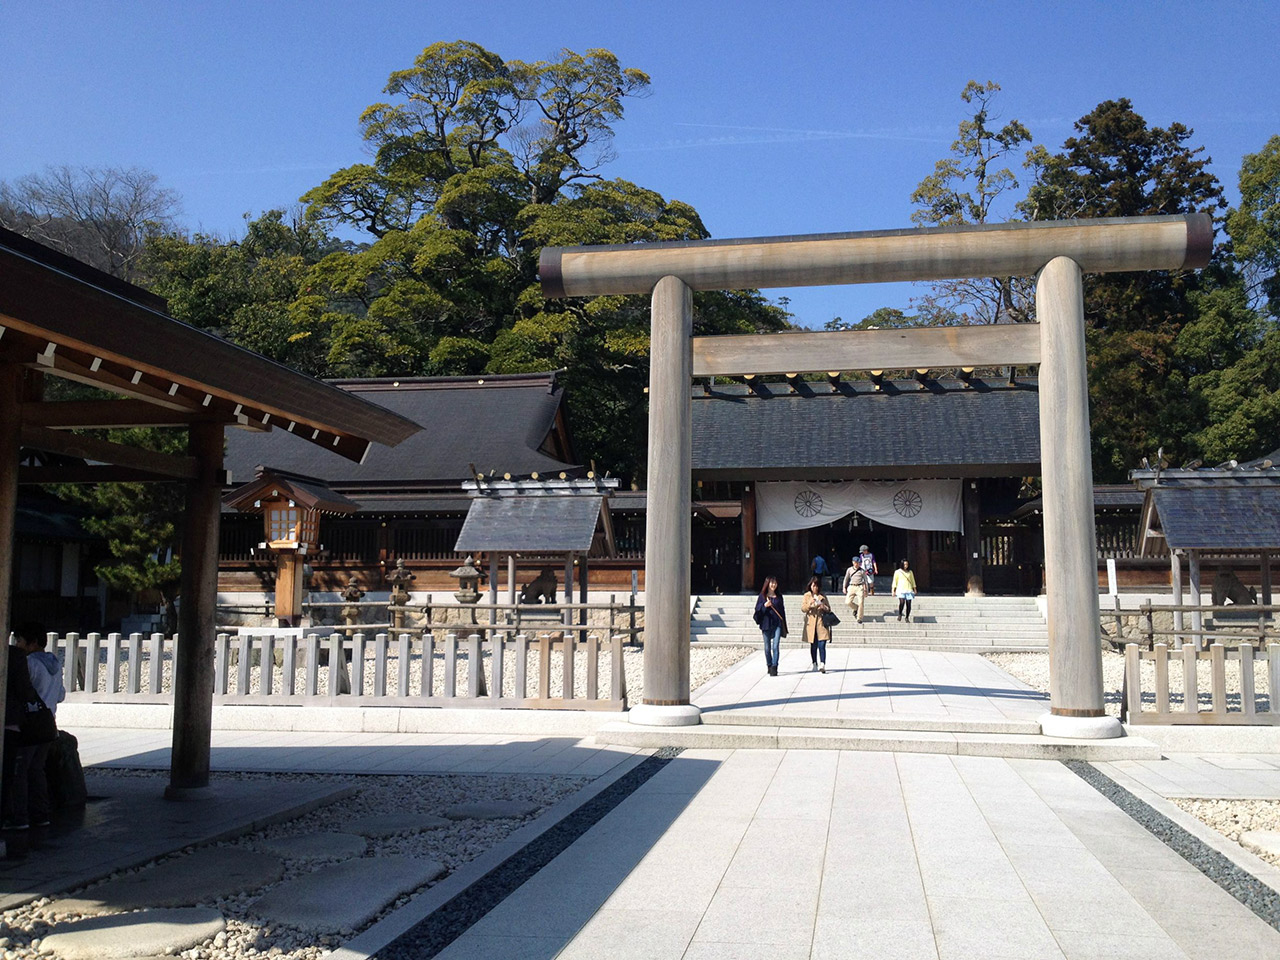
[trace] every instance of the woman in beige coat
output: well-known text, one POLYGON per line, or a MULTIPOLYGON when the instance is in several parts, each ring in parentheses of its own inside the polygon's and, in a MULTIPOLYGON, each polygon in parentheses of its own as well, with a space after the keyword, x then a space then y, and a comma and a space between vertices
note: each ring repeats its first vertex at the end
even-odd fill
POLYGON ((819 578, 815 576, 811 580, 801 603, 804 620, 804 638, 810 645, 811 658, 814 669, 825 673, 826 653, 826 644, 831 638, 831 630, 823 621, 823 615, 830 612, 831 608, 827 597, 823 594, 819 578))

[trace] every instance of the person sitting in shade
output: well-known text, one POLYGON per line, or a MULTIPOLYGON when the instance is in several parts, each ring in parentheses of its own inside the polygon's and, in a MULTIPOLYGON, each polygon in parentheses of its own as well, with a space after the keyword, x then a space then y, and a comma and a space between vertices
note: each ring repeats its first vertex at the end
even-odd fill
POLYGON ((916 590, 914 571, 910 570, 908 560, 902 559, 900 568, 895 570, 892 583, 892 594, 899 599, 897 621, 903 621, 905 609, 906 622, 911 622, 911 609, 916 590))

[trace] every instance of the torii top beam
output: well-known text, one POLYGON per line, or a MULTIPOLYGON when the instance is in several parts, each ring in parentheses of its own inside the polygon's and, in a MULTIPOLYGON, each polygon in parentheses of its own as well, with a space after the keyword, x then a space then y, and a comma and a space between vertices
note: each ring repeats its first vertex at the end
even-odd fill
POLYGON ((543 248, 538 268, 546 298, 650 293, 662 276, 676 276, 694 290, 739 289, 1033 275, 1054 257, 1070 257, 1087 273, 1200 268, 1208 263, 1212 250, 1213 225, 1209 214, 1057 221, 762 238, 543 248))

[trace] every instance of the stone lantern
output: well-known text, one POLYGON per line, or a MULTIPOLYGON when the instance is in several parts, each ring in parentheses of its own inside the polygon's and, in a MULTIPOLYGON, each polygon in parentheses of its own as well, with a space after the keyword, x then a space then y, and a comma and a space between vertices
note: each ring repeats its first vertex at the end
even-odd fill
POLYGON ((474 565, 474 557, 468 555, 462 565, 450 572, 450 576, 456 578, 459 582, 459 589, 454 595, 460 603, 473 605, 477 603, 481 595, 477 588, 482 574, 474 565))

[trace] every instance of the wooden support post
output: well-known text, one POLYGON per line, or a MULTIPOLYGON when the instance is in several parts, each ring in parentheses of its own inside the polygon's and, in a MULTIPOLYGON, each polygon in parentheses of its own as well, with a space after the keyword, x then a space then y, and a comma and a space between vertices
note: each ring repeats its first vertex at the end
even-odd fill
MULTIPOLYGON (((0 369, 0 630, 6 635, 2 638, 5 656, 0 656, 0 712, 5 705, 7 683, 8 651, 7 636, 11 626, 14 538, 19 464, 23 370, 17 364, 4 364, 0 369)), ((2 743, 0 744, 0 763, 4 763, 2 743)))
MULTIPOLYGON (((508 553, 507 558, 507 603, 513 607, 517 604, 518 597, 516 571, 516 553, 508 553)), ((516 622, 516 613, 514 609, 508 614, 509 618, 508 623, 516 622)), ((505 632, 503 637, 514 637, 514 631, 505 632)))
POLYGON ((572 610, 568 609, 567 605, 573 602, 573 585, 574 581, 573 572, 574 568, 573 564, 574 556, 573 552, 567 552, 565 560, 563 590, 566 607, 562 612, 562 623, 567 627, 572 624, 572 610))
MULTIPOLYGON (((1200 559, 1199 550, 1192 550, 1189 557, 1190 579, 1190 586, 1193 606, 1198 607, 1202 604, 1202 593, 1200 559)), ((1205 649, 1204 626, 1203 612, 1197 609, 1192 612, 1192 626, 1195 633, 1195 646, 1197 650, 1205 649)))
POLYGON ((487 635, 490 640, 494 639, 497 622, 497 614, 496 605, 498 601, 498 554, 492 550, 489 555, 489 588, 488 592, 489 612, 489 629, 487 635))
POLYGON ((1260 601, 1262 605, 1268 606, 1272 604, 1272 575, 1270 559, 1270 555, 1268 551, 1263 551, 1261 555, 1261 597, 1260 601))
POLYGON ((189 429, 188 454, 196 459, 199 477, 187 484, 182 546, 181 597, 179 638, 175 651, 173 733, 170 779, 165 796, 180 799, 185 791, 208 787, 209 779, 214 671, 214 641, 223 449, 223 425, 218 423, 196 422, 189 429))
MULTIPOLYGON (((584 605, 588 603, 588 554, 584 552, 579 559, 578 566, 579 598, 579 602, 584 605)), ((578 621, 580 625, 586 627, 588 612, 584 607, 579 613, 578 621)))
POLYGON ((758 589, 756 582, 756 538, 757 532, 756 503, 754 486, 748 483, 744 488, 742 499, 741 526, 741 564, 742 576, 741 589, 745 592, 751 592, 758 589))
POLYGON ((981 555, 981 523, 979 491, 976 480, 962 481, 963 523, 963 535, 966 577, 966 596, 984 596, 983 563, 981 555))
MULTIPOLYGON (((1175 550, 1170 550, 1172 599, 1174 607, 1180 607, 1184 602, 1181 555, 1175 550)), ((1184 627, 1184 615, 1182 611, 1176 609, 1173 613, 1173 627, 1175 631, 1181 631, 1184 627)), ((1179 632, 1175 637, 1176 646, 1180 649, 1186 638, 1179 632)))

